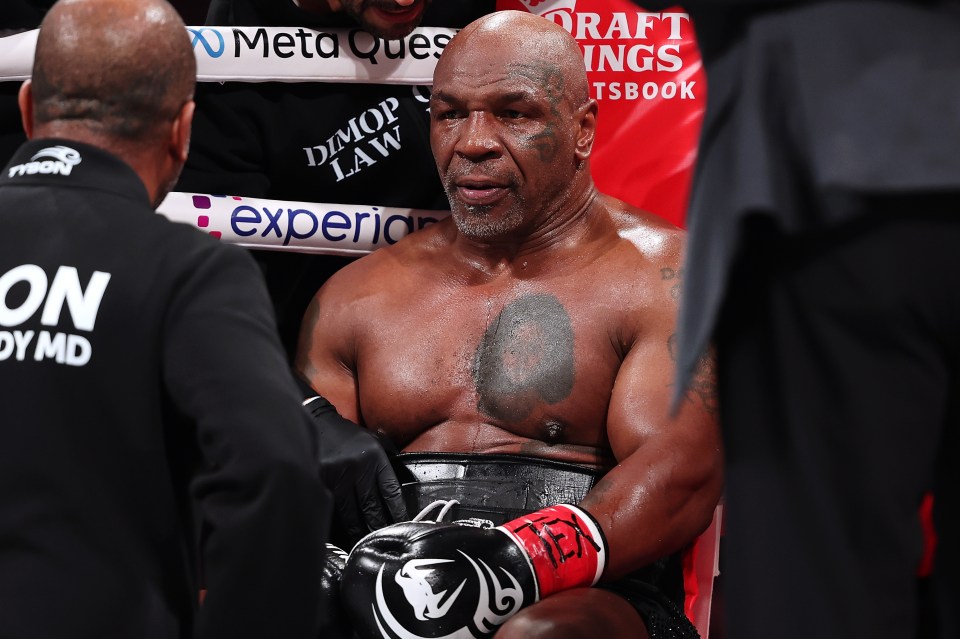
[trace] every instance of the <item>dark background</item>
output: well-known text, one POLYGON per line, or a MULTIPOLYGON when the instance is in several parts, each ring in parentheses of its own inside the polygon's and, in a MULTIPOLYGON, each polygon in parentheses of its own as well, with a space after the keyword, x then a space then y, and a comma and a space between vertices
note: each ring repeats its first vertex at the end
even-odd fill
POLYGON ((189 26, 196 25, 200 25, 204 23, 206 13, 208 8, 209 0, 170 0, 171 4, 179 11, 185 23, 189 26))

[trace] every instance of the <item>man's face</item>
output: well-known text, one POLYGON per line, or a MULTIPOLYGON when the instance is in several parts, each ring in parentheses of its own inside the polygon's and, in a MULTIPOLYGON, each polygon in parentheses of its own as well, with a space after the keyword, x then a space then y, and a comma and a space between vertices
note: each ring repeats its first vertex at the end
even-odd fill
POLYGON ((516 52, 508 47, 486 46, 478 47, 471 41, 437 66, 431 103, 431 144, 441 178, 450 201, 452 215, 461 233, 477 240, 504 238, 549 214, 564 202, 576 170, 575 147, 577 120, 564 91, 564 73, 555 62, 540 60, 519 60, 516 52))
POLYGON ((424 10, 431 0, 341 0, 340 4, 343 12, 354 18, 363 29, 385 39, 396 39, 403 38, 411 32, 420 24, 424 10))

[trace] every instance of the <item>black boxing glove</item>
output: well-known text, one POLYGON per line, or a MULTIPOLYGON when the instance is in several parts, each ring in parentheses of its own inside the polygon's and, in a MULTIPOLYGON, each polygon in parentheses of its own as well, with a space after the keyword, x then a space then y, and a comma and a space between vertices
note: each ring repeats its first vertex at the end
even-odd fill
POLYGON ((373 433, 341 416, 329 401, 318 395, 304 401, 304 405, 313 419, 319 452, 318 464, 321 479, 334 495, 335 512, 331 539, 349 548, 363 535, 407 518, 406 509, 398 480, 383 446, 373 433))
POLYGON ((496 630, 519 610, 557 591, 595 585, 604 570, 607 552, 602 532, 590 515, 575 506, 557 504, 496 527, 473 527, 462 523, 408 522, 396 524, 366 536, 352 550, 345 565, 342 583, 343 602, 358 638, 492 637, 496 630))
POLYGON ((326 639, 352 639, 354 635, 351 631, 349 621, 344 612, 340 593, 342 574, 346 563, 347 553, 337 546, 327 543, 321 579, 319 608, 321 623, 319 637, 326 639))

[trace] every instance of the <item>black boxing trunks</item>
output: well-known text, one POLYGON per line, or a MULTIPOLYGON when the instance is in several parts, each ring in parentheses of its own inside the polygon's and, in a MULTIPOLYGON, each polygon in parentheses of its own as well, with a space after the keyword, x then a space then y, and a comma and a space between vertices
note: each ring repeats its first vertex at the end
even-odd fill
MULTIPOLYGON (((603 475, 603 471, 579 465, 518 455, 476 455, 437 453, 402 453, 394 457, 394 465, 409 513, 418 513, 438 502, 455 501, 444 514, 443 520, 486 520, 497 526, 528 513, 560 503, 578 504, 603 475)), ((639 570, 616 582, 601 582, 596 586, 618 594, 634 606, 644 620, 651 639, 699 639, 699 633, 683 612, 682 573, 679 556, 672 556, 639 570)))

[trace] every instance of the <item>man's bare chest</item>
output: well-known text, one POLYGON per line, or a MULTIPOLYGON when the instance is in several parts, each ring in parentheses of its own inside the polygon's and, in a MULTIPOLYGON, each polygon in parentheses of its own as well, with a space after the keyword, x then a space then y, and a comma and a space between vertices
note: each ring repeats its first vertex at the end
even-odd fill
POLYGON ((594 444, 603 439, 607 406, 625 347, 618 343, 622 318, 588 292, 565 287, 549 290, 533 287, 517 290, 474 290, 453 294, 424 295, 385 315, 390 321, 366 328, 356 355, 361 409, 367 425, 399 434, 401 441, 410 441, 434 427, 456 425, 487 426, 502 431, 501 435, 551 443, 594 444))

